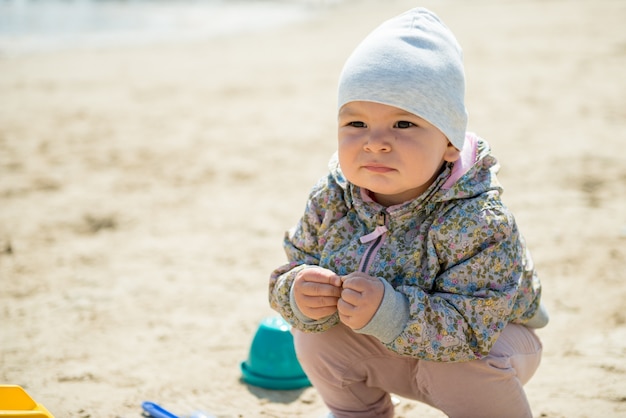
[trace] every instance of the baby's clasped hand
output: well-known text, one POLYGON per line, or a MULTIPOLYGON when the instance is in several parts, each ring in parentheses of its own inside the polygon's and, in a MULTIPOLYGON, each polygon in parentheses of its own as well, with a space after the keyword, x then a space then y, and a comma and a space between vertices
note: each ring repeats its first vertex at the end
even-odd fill
POLYGON ((378 309, 383 298, 385 289, 383 284, 378 278, 370 276, 361 272, 356 272, 340 278, 343 283, 340 298, 337 303, 338 310, 340 319, 342 323, 355 330, 362 328, 368 324, 378 309))
POLYGON ((358 271, 341 277, 329 269, 315 266, 302 269, 296 276, 293 285, 293 296, 299 310, 308 317, 315 320, 327 317, 338 311, 341 322, 355 330, 362 328, 369 323, 379 307, 384 295, 384 286, 379 279, 358 271))
POLYGON ((331 315, 337 311, 337 303, 341 295, 341 278, 336 274, 330 270, 319 267, 307 267, 298 272, 294 281, 293 288, 293 295, 298 308, 303 314, 312 319, 317 320, 331 315))

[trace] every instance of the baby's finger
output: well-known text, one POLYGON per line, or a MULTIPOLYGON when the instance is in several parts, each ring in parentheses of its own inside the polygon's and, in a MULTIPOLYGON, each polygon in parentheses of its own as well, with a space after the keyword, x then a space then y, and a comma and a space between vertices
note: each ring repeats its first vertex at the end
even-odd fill
POLYGON ((311 318, 318 319, 326 317, 331 315, 337 311, 337 310, 336 306, 330 306, 326 307, 316 308, 311 308, 310 315, 309 315, 311 318))
POLYGON ((361 293, 354 290, 348 288, 344 288, 341 292, 341 300, 351 305, 356 305, 362 296, 361 293))
POLYGON ((367 276, 368 277, 360 276, 351 276, 344 279, 342 285, 344 289, 351 289, 357 292, 362 292, 370 288, 375 283, 379 282, 379 279, 367 276))
POLYGON ((300 285, 300 290, 303 295, 318 297, 321 296, 329 296, 339 298, 341 295, 342 288, 336 286, 323 283, 306 281, 300 285))
POLYGON ((330 296, 326 297, 315 297, 303 295, 300 298, 300 303, 307 307, 312 309, 316 309, 328 307, 333 307, 334 309, 337 305, 339 298, 330 296))
POLYGON ((354 312, 355 308, 355 306, 349 303, 342 298, 337 301, 337 306, 338 310, 342 315, 347 316, 352 316, 354 312))
POLYGON ((332 285, 337 287, 341 287, 341 280, 339 276, 331 271, 326 269, 318 268, 309 268, 301 271, 300 273, 306 282, 312 282, 332 285))

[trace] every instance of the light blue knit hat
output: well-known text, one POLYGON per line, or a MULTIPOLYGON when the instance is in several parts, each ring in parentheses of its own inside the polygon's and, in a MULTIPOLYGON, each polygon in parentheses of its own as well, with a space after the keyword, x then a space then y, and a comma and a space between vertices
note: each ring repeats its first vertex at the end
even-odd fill
POLYGON ((348 59, 340 76, 338 92, 338 108, 352 101, 370 101, 397 107, 421 117, 437 127, 459 151, 463 147, 467 122, 467 113, 464 103, 465 82, 461 48, 453 34, 435 14, 424 8, 415 8, 385 22, 368 35, 357 47, 348 59))

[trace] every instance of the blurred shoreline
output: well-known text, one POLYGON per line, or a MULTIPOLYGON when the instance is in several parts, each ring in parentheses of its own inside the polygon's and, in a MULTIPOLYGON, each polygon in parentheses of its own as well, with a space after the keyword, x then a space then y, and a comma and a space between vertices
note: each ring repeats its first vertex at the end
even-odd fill
POLYGON ((0 56, 11 56, 74 49, 87 49, 196 41, 248 32, 257 32, 310 19, 322 5, 339 1, 308 0, 290 1, 268 0, 55 0, 0 0, 0 56))

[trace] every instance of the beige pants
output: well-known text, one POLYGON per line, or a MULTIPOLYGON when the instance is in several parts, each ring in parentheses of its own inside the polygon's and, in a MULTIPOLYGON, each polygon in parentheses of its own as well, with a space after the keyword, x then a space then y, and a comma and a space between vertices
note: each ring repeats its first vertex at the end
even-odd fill
POLYGON ((450 417, 533 417, 522 386, 532 377, 540 362, 542 346, 534 331, 523 326, 512 324, 507 325, 488 356, 480 360, 460 363, 448 363, 427 361, 399 355, 389 350, 375 338, 356 333, 341 324, 323 333, 305 333, 294 330, 294 341, 298 357, 305 372, 335 417, 393 417, 393 407, 390 397, 391 393, 407 398, 421 401, 442 411, 450 417))

